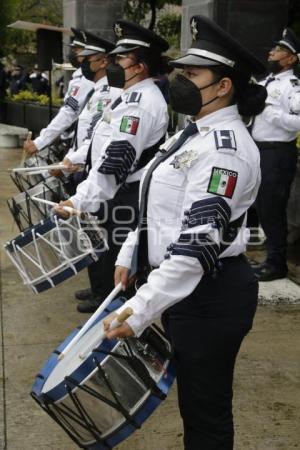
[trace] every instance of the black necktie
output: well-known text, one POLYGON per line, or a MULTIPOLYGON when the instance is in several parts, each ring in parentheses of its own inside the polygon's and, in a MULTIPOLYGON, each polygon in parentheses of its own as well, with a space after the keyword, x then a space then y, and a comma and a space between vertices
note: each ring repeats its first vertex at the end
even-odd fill
POLYGON ((74 135, 70 146, 72 149, 72 146, 75 152, 78 148, 77 136, 78 132, 78 128, 79 116, 85 107, 92 96, 94 94, 95 90, 93 87, 88 93, 83 102, 81 106, 80 110, 78 114, 78 117, 75 123, 74 131, 74 135))
POLYGON ((267 87, 269 83, 270 83, 275 80, 275 77, 273 76, 269 76, 266 80, 264 86, 265 87, 267 87))
MULTIPOLYGON (((89 173, 92 167, 92 158, 91 160, 93 142, 91 138, 91 141, 88 149, 87 154, 86 162, 84 170, 85 173, 89 173)), ((122 97, 120 96, 114 101, 110 108, 112 110, 116 108, 122 101, 122 97)))
POLYGON ((121 96, 119 97, 115 100, 111 106, 111 110, 115 109, 122 101, 122 97, 121 96))
POLYGON ((180 148, 187 139, 198 132, 196 123, 190 123, 183 131, 177 141, 173 144, 169 150, 165 152, 160 156, 156 157, 156 158, 148 170, 143 182, 142 188, 138 224, 138 236, 131 263, 131 274, 139 272, 143 272, 148 265, 148 248, 147 223, 147 205, 149 188, 153 172, 163 161, 167 159, 180 148))

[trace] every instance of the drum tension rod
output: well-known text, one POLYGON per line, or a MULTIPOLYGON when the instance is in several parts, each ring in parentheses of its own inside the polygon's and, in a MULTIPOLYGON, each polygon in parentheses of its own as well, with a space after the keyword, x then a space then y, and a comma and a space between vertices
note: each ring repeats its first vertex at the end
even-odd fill
POLYGON ((82 404, 76 394, 72 392, 72 388, 69 384, 66 387, 70 397, 82 420, 85 425, 86 430, 87 429, 97 442, 102 442, 102 440, 101 436, 102 432, 97 426, 90 416, 87 412, 82 405, 82 404))
POLYGON ((42 404, 38 399, 38 398, 32 391, 31 394, 32 397, 39 405, 68 435, 80 448, 89 448, 82 445, 80 441, 82 438, 76 430, 67 420, 64 416, 64 414, 71 419, 77 423, 77 424, 82 425, 82 424, 71 416, 71 414, 67 414, 67 412, 62 411, 57 405, 53 404, 52 406, 54 411, 52 411, 47 403, 42 404), (62 422, 65 421, 65 423, 62 422), (67 425, 64 424, 67 423, 67 425))
POLYGON ((113 401, 108 399, 102 395, 100 394, 90 387, 79 384, 77 381, 70 377, 65 377, 65 381, 68 383, 72 384, 73 386, 78 388, 94 397, 102 401, 112 407, 119 410, 116 406, 116 405, 113 401))
POLYGON ((116 410, 120 411, 128 422, 132 425, 137 429, 141 428, 141 426, 136 422, 134 418, 122 404, 118 398, 105 372, 97 358, 93 358, 94 363, 96 364, 97 368, 113 397, 116 403, 114 407, 116 410))
POLYGON ((98 349, 92 350, 97 353, 102 353, 117 358, 127 361, 136 374, 144 384, 151 392, 155 396, 162 400, 166 399, 166 394, 160 389, 150 375, 148 370, 146 366, 135 356, 131 348, 127 339, 124 339, 124 341, 129 348, 129 354, 127 350, 127 355, 115 354, 115 353, 98 349))

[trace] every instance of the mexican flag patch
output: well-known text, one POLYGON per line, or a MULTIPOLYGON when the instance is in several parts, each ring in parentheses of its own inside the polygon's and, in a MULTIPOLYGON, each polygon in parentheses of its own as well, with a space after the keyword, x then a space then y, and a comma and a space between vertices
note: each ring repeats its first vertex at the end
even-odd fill
POLYGON ((235 188, 237 182, 238 174, 237 172, 228 169, 213 167, 212 170, 208 188, 207 192, 222 196, 229 198, 232 198, 235 188))
POLYGON ((129 134, 136 135, 138 128, 140 119, 138 117, 130 116, 123 116, 120 127, 120 131, 129 134))
POLYGON ((111 99, 103 99, 99 100, 99 101, 97 105, 97 111, 98 111, 102 112, 111 101, 111 99))
POLYGON ((80 88, 80 86, 74 86, 70 88, 68 94, 71 96, 75 97, 77 94, 80 88))

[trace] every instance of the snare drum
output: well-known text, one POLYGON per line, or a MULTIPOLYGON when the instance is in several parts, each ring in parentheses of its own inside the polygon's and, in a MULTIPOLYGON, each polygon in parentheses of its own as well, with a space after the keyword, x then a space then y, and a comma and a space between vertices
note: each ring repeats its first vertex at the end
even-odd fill
POLYGON ((89 215, 84 215, 80 218, 77 216, 73 216, 67 220, 64 220, 55 215, 31 227, 9 242, 4 247, 9 257, 17 269, 25 285, 29 286, 35 293, 39 293, 53 287, 74 275, 98 259, 102 252, 107 248, 101 230, 97 225, 95 218, 89 215))
POLYGON ((159 328, 154 325, 147 328, 140 338, 128 338, 120 340, 112 340, 102 339, 103 329, 103 319, 111 312, 122 305, 123 299, 115 299, 82 337, 66 354, 63 359, 59 361, 59 355, 73 338, 79 330, 75 330, 52 354, 36 378, 32 391, 32 396, 38 403, 65 431, 79 447, 89 450, 106 450, 114 447, 124 440, 143 424, 165 398, 175 378, 174 368, 170 361, 171 355, 170 345, 159 328), (94 349, 88 352, 84 359, 81 355, 97 335, 99 340, 94 349))
MULTIPOLYGON (((46 180, 51 176, 47 170, 41 174, 34 174, 20 173, 16 172, 11 174, 11 179, 22 193, 23 192, 35 186, 41 182, 46 180)), ((29 168, 46 166, 50 164, 58 163, 60 161, 57 154, 50 146, 38 152, 33 156, 24 161, 24 166, 29 168)))
POLYGON ((38 202, 31 199, 31 197, 35 197, 55 202, 57 203, 62 200, 66 200, 69 196, 66 191, 65 184, 60 180, 52 176, 45 181, 26 191, 18 194, 7 201, 9 209, 16 223, 21 231, 23 231, 29 227, 31 227, 36 224, 41 220, 47 218, 49 215, 49 206, 38 202))

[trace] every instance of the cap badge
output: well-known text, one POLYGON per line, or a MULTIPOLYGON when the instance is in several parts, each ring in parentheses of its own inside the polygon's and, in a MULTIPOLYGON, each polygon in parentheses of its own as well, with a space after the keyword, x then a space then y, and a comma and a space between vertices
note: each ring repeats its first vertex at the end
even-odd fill
POLYGON ((287 33, 287 29, 284 29, 282 36, 284 39, 286 37, 287 33))
POLYGON ((197 24, 194 18, 193 19, 191 23, 191 27, 192 39, 195 40, 196 40, 198 32, 197 28, 197 24))
POLYGON ((123 33, 123 30, 121 26, 119 25, 121 24, 116 23, 114 27, 114 30, 115 34, 117 37, 121 37, 123 33))
POLYGON ((87 37, 84 31, 81 31, 81 33, 85 44, 87 41, 87 37))

